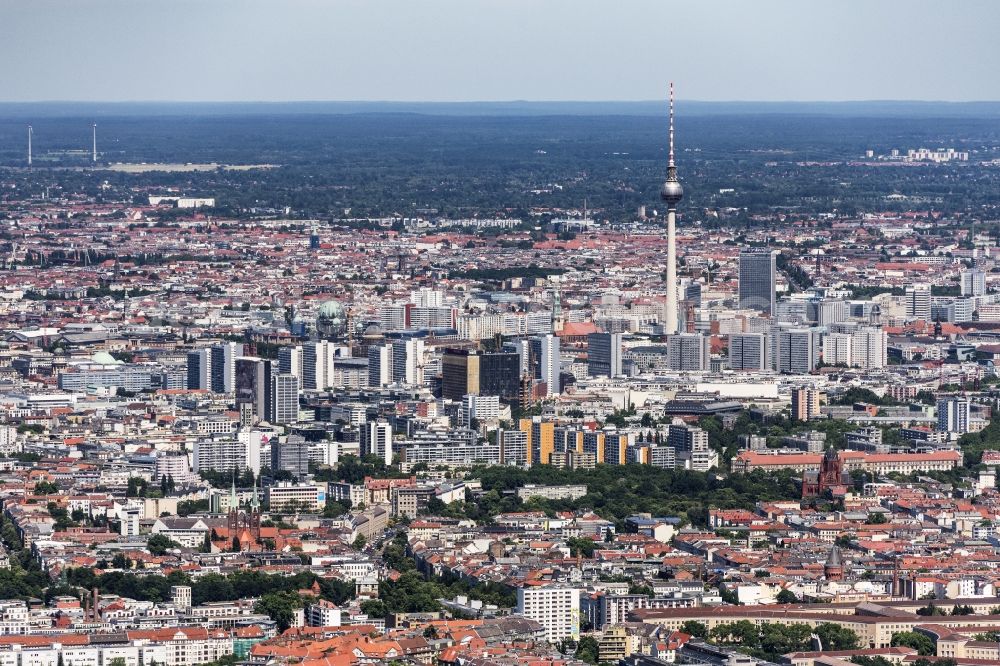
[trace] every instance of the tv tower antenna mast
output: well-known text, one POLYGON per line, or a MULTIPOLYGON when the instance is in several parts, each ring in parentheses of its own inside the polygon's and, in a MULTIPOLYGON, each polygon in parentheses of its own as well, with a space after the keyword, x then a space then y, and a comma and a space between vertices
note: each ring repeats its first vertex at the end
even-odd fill
POLYGON ((683 197, 683 189, 677 178, 677 171, 674 158, 674 87, 671 81, 669 91, 669 149, 667 173, 666 179, 661 189, 661 198, 667 205, 668 210, 667 231, 667 242, 666 299, 663 330, 666 335, 678 333, 678 324, 676 236, 676 206, 683 197))
POLYGON ((96 122, 92 124, 92 162, 95 163, 97 162, 97 155, 96 132, 97 125, 96 122))
POLYGON ((27 127, 27 166, 30 168, 32 165, 32 141, 33 129, 30 123, 27 127))

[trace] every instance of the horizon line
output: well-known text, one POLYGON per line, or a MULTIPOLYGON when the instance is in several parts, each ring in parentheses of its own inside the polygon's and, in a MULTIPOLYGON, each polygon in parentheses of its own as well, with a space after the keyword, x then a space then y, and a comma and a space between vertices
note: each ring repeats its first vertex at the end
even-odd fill
MULTIPOLYGON (((649 99, 499 99, 429 100, 349 99, 293 99, 277 100, 249 99, 227 100, 175 100, 155 99, 99 100, 49 99, 27 100, 0 100, 0 104, 211 104, 510 104, 514 103, 527 104, 639 104, 666 103, 666 97, 649 99)), ((853 104, 983 104, 1000 103, 1000 99, 945 100, 935 99, 813 99, 804 100, 786 99, 781 100, 737 99, 714 100, 677 98, 678 102, 702 104, 853 104)))

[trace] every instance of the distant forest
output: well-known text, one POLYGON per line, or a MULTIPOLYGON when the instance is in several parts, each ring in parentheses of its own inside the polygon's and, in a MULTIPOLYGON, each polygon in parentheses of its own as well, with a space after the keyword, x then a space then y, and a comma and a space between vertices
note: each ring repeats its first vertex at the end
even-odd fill
MULTIPOLYGON (((119 200, 124 195, 143 201, 148 187, 180 186, 187 194, 216 196, 220 215, 289 207, 294 218, 319 218, 404 216, 455 217, 500 215, 527 219, 534 208, 580 208, 585 202, 599 219, 630 221, 643 204, 650 212, 659 206, 658 189, 666 167, 666 124, 664 115, 516 115, 516 107, 493 115, 394 113, 258 113, 253 106, 238 115, 111 115, 98 118, 99 162, 274 164, 277 168, 237 172, 127 174, 71 168, 89 166, 91 116, 44 114, 36 120, 12 113, 0 119, 0 176, 19 187, 0 195, 5 199, 68 189, 119 200), (35 169, 25 171, 26 123, 33 122, 35 169)), ((780 210, 804 214, 836 211, 926 209, 975 212, 1000 203, 1000 168, 979 166, 983 160, 1000 158, 1000 125, 994 116, 929 117, 917 115, 853 117, 840 114, 748 113, 685 115, 682 106, 677 122, 678 167, 685 191, 680 218, 701 219, 704 209, 722 209, 737 223, 752 223, 752 215, 780 210), (917 147, 952 147, 973 152, 971 163, 915 166, 885 165, 869 167, 849 165, 870 149, 877 154, 917 147), (906 200, 886 199, 900 193, 906 200)))

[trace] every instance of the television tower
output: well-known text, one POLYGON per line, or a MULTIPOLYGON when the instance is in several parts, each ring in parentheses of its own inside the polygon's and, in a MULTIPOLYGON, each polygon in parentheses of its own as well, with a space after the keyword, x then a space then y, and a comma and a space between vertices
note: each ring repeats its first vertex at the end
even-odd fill
POLYGON ((92 162, 95 163, 97 162, 97 155, 96 134, 96 130, 97 126, 96 122, 92 124, 92 133, 93 131, 92 140, 92 162))
POLYGON ((30 167, 32 166, 32 141, 33 129, 30 123, 27 127, 27 166, 30 167))
POLYGON ((678 180, 674 157, 674 93, 673 82, 671 82, 669 92, 669 153, 666 179, 661 189, 661 198, 667 205, 668 210, 667 231, 668 244, 667 251, 666 298, 664 317, 664 334, 674 334, 678 332, 678 315, 676 261, 676 226, 675 218, 677 205, 683 197, 683 189, 678 180))

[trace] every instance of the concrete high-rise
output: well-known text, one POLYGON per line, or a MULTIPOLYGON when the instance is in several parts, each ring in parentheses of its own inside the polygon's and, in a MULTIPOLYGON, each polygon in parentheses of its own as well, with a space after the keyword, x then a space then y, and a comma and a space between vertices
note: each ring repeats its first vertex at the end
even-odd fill
POLYGON ((929 321, 931 318, 931 287, 927 284, 915 284, 905 288, 906 308, 906 314, 908 318, 929 321))
POLYGON ((299 379, 294 374, 275 374, 272 381, 270 411, 267 419, 272 423, 284 424, 297 422, 298 418, 299 403, 298 399, 299 385, 299 379))
POLYGON ((776 252, 766 248, 754 248, 744 248, 739 254, 739 276, 738 295, 740 308, 753 310, 770 315, 774 313, 776 298, 776 252))
POLYGON ((531 339, 531 354, 537 364, 538 372, 535 378, 546 384, 546 395, 556 395, 560 393, 560 371, 561 367, 560 344, 559 338, 553 335, 543 335, 531 339))
POLYGON ((979 269, 973 269, 960 272, 960 287, 962 296, 983 296, 986 292, 986 281, 985 272, 979 269))
POLYGON ((770 368, 768 356, 768 339, 763 333, 740 333, 729 335, 729 361, 730 369, 737 371, 763 371, 770 368))
POLYGON ((288 374, 293 375, 297 378, 300 388, 302 387, 303 367, 303 346, 283 346, 278 349, 278 372, 282 374, 288 374))
POLYGON ((211 390, 211 350, 207 348, 193 350, 187 353, 187 388, 194 390, 211 390))
POLYGON ((260 419, 266 419, 270 416, 272 397, 272 360, 253 357, 242 357, 235 360, 235 401, 238 408, 242 405, 250 405, 254 414, 260 419))
POLYGON ((392 347, 389 345, 377 345, 368 348, 368 386, 372 388, 380 388, 392 383, 392 347))
POLYGON ((218 393, 232 393, 235 389, 235 364, 236 358, 244 355, 244 347, 242 343, 226 342, 212 347, 210 364, 211 380, 211 391, 218 393))
POLYGON ((667 360, 668 366, 671 370, 686 371, 704 371, 708 369, 710 357, 710 339, 702 334, 694 333, 679 333, 667 337, 667 360))
POLYGON ((671 81, 669 99, 669 147, 667 177, 661 189, 661 199, 667 204, 667 243, 666 294, 663 328, 663 332, 668 335, 678 332, 677 275, 676 270, 676 207, 683 197, 683 188, 678 180, 674 156, 674 100, 673 85, 671 81))
POLYGON ((615 377, 622 374, 622 335, 618 333, 593 333, 588 336, 588 374, 595 377, 600 376, 615 377))

